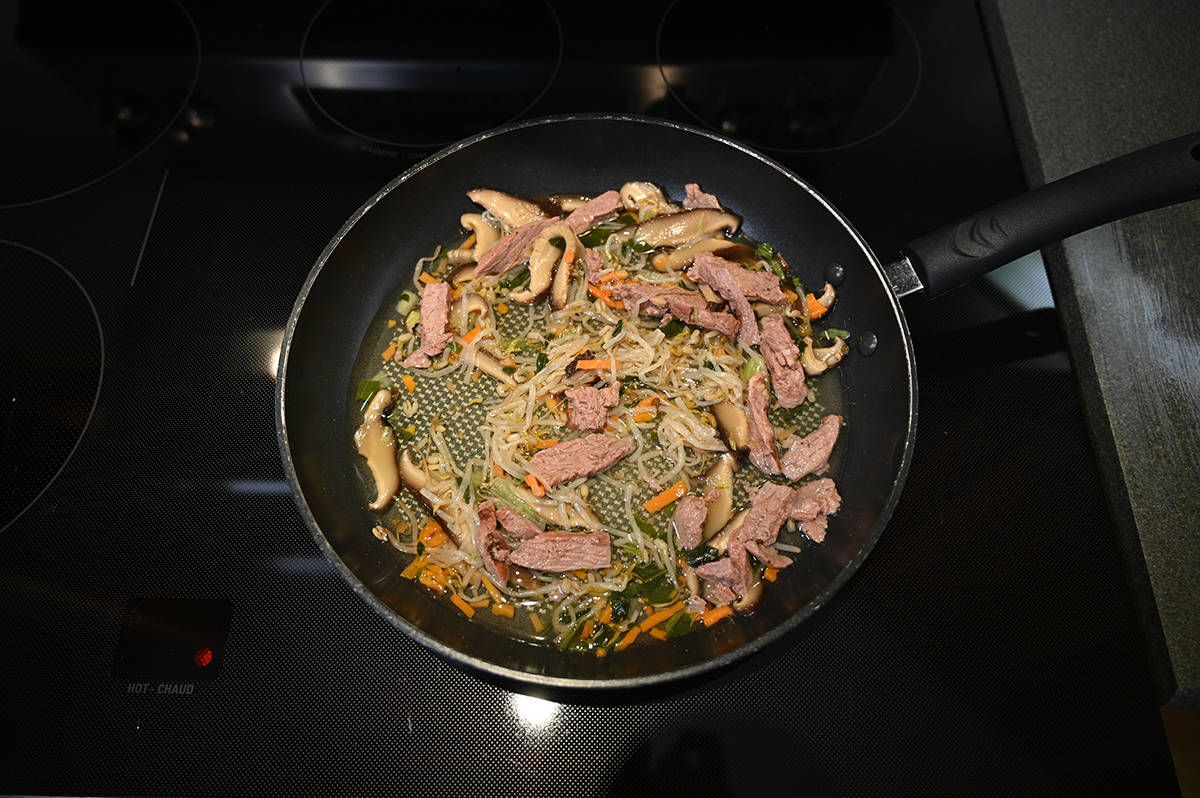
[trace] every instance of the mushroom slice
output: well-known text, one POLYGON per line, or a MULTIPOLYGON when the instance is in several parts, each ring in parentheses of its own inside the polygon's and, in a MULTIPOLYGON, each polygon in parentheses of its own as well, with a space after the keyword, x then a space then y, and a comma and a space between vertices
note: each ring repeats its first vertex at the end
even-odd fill
POLYGON ((511 294, 512 301, 523 304, 529 304, 540 299, 550 287, 557 263, 566 262, 568 269, 568 281, 570 266, 581 252, 582 245, 574 232, 565 223, 557 223, 547 226, 535 239, 529 261, 530 265, 530 284, 529 289, 511 294), (550 242, 555 238, 563 240, 565 251, 550 242))
POLYGON ((528 200, 495 190, 481 188, 466 192, 467 196, 474 202, 482 206, 490 212, 508 228, 516 228, 530 222, 546 218, 545 212, 536 204, 528 200))
POLYGON ((655 255, 650 264, 659 271, 677 270, 692 263, 697 255, 704 252, 710 252, 731 261, 739 261, 754 257, 755 253, 749 246, 733 242, 723 238, 718 237, 703 239, 693 244, 655 255))
POLYGON ((477 349, 468 347, 463 350, 463 357, 473 368, 477 368, 509 386, 517 384, 512 375, 504 371, 503 363, 497 357, 487 350, 481 348, 477 349))
POLYGON ((573 264, 566 258, 561 258, 555 271, 551 291, 551 306, 553 310, 561 310, 567 303, 573 264))
POLYGON ((646 219, 665 214, 674 214, 680 211, 679 207, 669 202, 660 188, 652 183, 641 181, 632 181, 623 185, 619 191, 622 203, 626 209, 638 215, 639 219, 646 219))
POLYGON ((744 615, 752 613, 758 607, 762 600, 764 592, 764 582, 760 579, 752 584, 741 596, 730 605, 736 615, 744 615))
POLYGON ((463 214, 460 218, 460 223, 463 227, 472 231, 476 237, 473 247, 450 250, 446 254, 449 262, 455 264, 477 262, 480 256, 500 240, 500 232, 483 218, 482 214, 463 214))
POLYGON ((429 500, 421 492, 430 485, 430 479, 427 473, 415 464, 408 449, 404 449, 400 454, 399 463, 399 471, 400 477, 405 485, 431 513, 432 506, 429 500))
POLYGON ((814 376, 821 374, 830 368, 838 364, 850 350, 849 346, 842 338, 836 338, 832 346, 824 348, 814 348, 811 336, 805 336, 805 348, 801 355, 801 363, 807 375, 814 376))
POLYGON ((472 292, 464 292, 460 298, 451 304, 448 318, 450 327, 461 332, 466 332, 470 315, 486 315, 489 309, 486 301, 479 294, 472 292))
POLYGON ((736 513, 714 538, 708 541, 708 545, 717 550, 719 554, 724 555, 727 553, 729 543, 733 536, 742 525, 749 512, 749 507, 736 513))
POLYGON ((712 537, 726 525, 732 516, 733 504, 733 475, 735 464, 734 456, 729 453, 723 453, 717 457, 703 475, 702 480, 706 500, 711 492, 717 492, 716 500, 709 503, 708 510, 703 529, 703 538, 707 539, 712 537))
POLYGON ((712 235, 723 229, 735 233, 740 225, 740 218, 730 213, 713 209, 695 209, 689 211, 661 216, 635 226, 629 226, 617 232, 622 241, 632 239, 653 248, 664 246, 680 247, 712 235))
POLYGON ((740 452, 749 448, 749 425, 744 409, 740 406, 728 401, 723 401, 713 406, 712 410, 726 442, 730 448, 740 452))
POLYGON ((381 512, 389 506, 399 486, 400 477, 396 460, 397 441, 396 436, 390 425, 383 417, 383 413, 393 403, 393 395, 389 389, 379 389, 364 412, 363 422, 353 435, 358 453, 365 458, 375 483, 376 497, 368 506, 373 510, 381 512))

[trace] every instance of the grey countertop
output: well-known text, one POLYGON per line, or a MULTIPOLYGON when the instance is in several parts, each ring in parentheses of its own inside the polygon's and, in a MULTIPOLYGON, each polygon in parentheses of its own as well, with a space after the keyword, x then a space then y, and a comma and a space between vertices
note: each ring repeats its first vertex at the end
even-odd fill
MULTIPOLYGON (((1200 200, 1139 215, 1070 238, 1043 253, 1068 343, 1113 514, 1129 564, 1131 587, 1140 605, 1148 648, 1158 676, 1161 703, 1172 708, 1200 707, 1200 445, 1200 223, 1200 200)), ((1010 119, 1029 184, 1037 186, 1130 151, 1200 129, 1200 3, 1181 0, 1133 3, 1122 0, 983 0, 982 9, 1010 119)))

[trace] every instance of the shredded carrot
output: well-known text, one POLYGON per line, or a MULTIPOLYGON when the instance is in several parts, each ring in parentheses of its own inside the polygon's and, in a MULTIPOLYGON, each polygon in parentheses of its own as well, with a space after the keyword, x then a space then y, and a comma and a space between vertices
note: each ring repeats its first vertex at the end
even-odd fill
POLYGON ((635 626, 628 631, 628 632, 614 647, 615 651, 620 651, 627 647, 635 641, 641 631, 641 627, 635 626))
POLYGON ((536 442, 535 446, 539 449, 545 449, 556 445, 559 443, 559 439, 555 438, 551 438, 547 439, 541 439, 536 442))
POLYGON ((397 321, 394 319, 388 319, 387 325, 389 329, 394 329, 397 325, 397 321))
POLYGON ((576 368, 580 370, 606 370, 614 368, 615 362, 610 359, 584 359, 576 362, 576 368))
POLYGON ((536 612, 530 612, 529 615, 531 624, 535 632, 540 633, 545 629, 545 623, 536 612))
POLYGON ((410 580, 416 578, 426 563, 425 557, 415 557, 401 573, 402 577, 410 580))
POLYGON ((445 570, 440 566, 432 564, 428 564, 421 570, 418 581, 422 584, 440 593, 445 592, 445 570))
POLYGON ((477 237, 476 233, 472 232, 463 243, 458 247, 461 249, 467 249, 472 247, 476 244, 477 237))
POLYGON ((512 604, 504 603, 497 601, 491 605, 491 610, 494 615, 513 618, 515 610, 512 604))
POLYGON ((732 615, 732 608, 727 605, 707 610, 701 616, 706 627, 709 627, 721 620, 732 615))
POLYGON ((481 580, 483 585, 489 594, 495 601, 500 602, 504 600, 504 596, 498 590, 487 577, 482 577, 481 580))
POLYGON ((607 601, 596 617, 601 624, 610 624, 612 620, 612 606, 607 601))
POLYGON ((788 303, 793 303, 798 298, 798 294, 797 294, 789 289, 785 289, 784 292, 787 299, 788 303))
POLYGON ((529 487, 534 496, 539 497, 539 498, 545 496, 546 489, 534 474, 531 473, 526 475, 525 482, 529 487))
POLYGON ((653 395, 645 398, 638 402, 634 407, 640 408, 647 407, 651 407, 659 401, 659 396, 653 395))
POLYGON ((436 519, 430 519, 425 525, 421 531, 419 536, 419 540, 429 547, 438 547, 444 545, 449 539, 442 526, 436 519))
POLYGON ((570 265, 574 262, 575 258, 575 250, 569 249, 565 251, 562 259, 565 264, 570 265))
POLYGON ((681 480, 644 503, 644 507, 647 512, 655 513, 682 497, 687 493, 687 487, 685 482, 681 480))
POLYGON ((597 648, 595 651, 595 656, 598 658, 604 658, 607 654, 607 649, 603 648, 597 648))
POLYGON ((461 286, 456 286, 451 293, 451 299, 457 299, 461 298, 463 290, 461 286))
POLYGON ((623 309, 624 305, 621 301, 612 299, 612 288, 603 288, 589 282, 588 287, 589 293, 605 302, 608 306, 619 309, 623 309))
POLYGON ((503 469, 497 464, 493 462, 492 468, 494 476, 498 477, 502 477, 505 473, 503 469))
POLYGON ((582 628, 580 633, 579 640, 588 639, 594 631, 595 624, 593 619, 588 619, 582 628))
MULTIPOLYGON (((595 278, 598 283, 604 283, 616 281, 623 281, 629 274, 624 270, 617 270, 599 276, 595 278)), ((611 295, 611 289, 602 289, 600 290, 609 291, 611 295)))
POLYGON ((581 569, 577 569, 570 572, 575 576, 580 579, 586 580, 588 575, 586 571, 581 569))
POLYGON ((415 392, 416 387, 414 379, 409 375, 406 374, 402 376, 401 380, 408 392, 411 393, 415 392))
POLYGON ((504 303, 500 303, 496 306, 496 310, 498 314, 503 315, 507 313, 509 309, 508 305, 504 303))
POLYGON ((392 342, 381 354, 382 360, 389 361, 393 359, 397 350, 397 345, 392 342))
POLYGON ((477 609, 487 608, 491 602, 490 598, 485 595, 467 601, 468 604, 477 609))
POLYGON ((482 332, 482 328, 477 325, 463 336, 463 341, 468 344, 474 341, 475 338, 482 332))
POLYGON ((631 419, 635 422, 645 422, 653 420, 655 417, 655 413, 647 411, 643 411, 634 415, 631 419))
POLYGON ((426 272, 422 272, 418 277, 419 280, 427 284, 434 284, 440 281, 436 278, 426 272))
POLYGON ((772 582, 776 581, 778 574, 778 569, 773 567, 769 567, 764 570, 764 577, 767 581, 772 582))
POLYGON ((817 300, 814 294, 808 293, 805 298, 810 319, 818 319, 825 315, 829 310, 817 300))
POLYGON ((470 618, 475 614, 475 609, 457 594, 452 594, 450 598, 451 602, 463 612, 463 614, 470 618))
POLYGON ((653 628, 649 630, 649 635, 659 640, 665 640, 667 637, 667 632, 660 628, 653 628))
POLYGON ((670 618, 685 607, 685 603, 681 601, 664 609, 651 614, 641 621, 639 627, 645 632, 660 623, 670 618))

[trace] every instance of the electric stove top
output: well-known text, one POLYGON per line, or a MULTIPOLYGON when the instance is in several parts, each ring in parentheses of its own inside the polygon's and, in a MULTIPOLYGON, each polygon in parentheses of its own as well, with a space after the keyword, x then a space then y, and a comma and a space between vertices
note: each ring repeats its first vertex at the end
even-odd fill
POLYGON ((294 505, 276 449, 272 398, 280 337, 300 285, 326 243, 358 206, 398 173, 452 141, 510 121, 568 112, 642 113, 721 131, 779 160, 825 192, 885 258, 902 242, 1023 188, 976 9, 970 3, 873 0, 795 10, 784 20, 770 3, 656 2, 614 7, 517 2, 457 6, 335 2, 268 12, 239 5, 133 1, 114 4, 11 3, 0 6, 0 276, 0 408, 0 625, 0 715, 6 732, 0 791, 12 794, 610 794, 624 792, 763 794, 1170 792, 1176 789, 1138 626, 1044 275, 1035 256, 937 301, 905 299, 920 367, 920 415, 913 469, 892 523, 864 566, 832 602, 783 643, 704 683, 595 705, 511 692, 452 666, 409 640, 356 596, 319 552, 294 505))

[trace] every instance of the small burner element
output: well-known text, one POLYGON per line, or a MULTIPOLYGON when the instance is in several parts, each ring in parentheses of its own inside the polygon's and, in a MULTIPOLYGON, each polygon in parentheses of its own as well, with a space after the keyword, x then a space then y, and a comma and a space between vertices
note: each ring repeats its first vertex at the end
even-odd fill
POLYGON ((6 120, 0 127, 0 209, 37 203, 67 194, 105 178, 139 157, 167 133, 185 108, 199 74, 200 52, 198 31, 183 5, 142 0, 97 4, 52 0, 48 2, 0 4, 0 104, 6 120))
POLYGON ((5 288, 0 294, 0 371, 5 377, 0 400, 0 532, 7 528, 49 490, 68 463, 89 425, 97 403, 104 370, 104 341, 99 316, 86 290, 68 270, 50 257, 18 243, 0 241, 0 274, 4 275, 5 288))
POLYGON ((818 152, 842 149, 864 142, 887 129, 908 110, 921 79, 920 49, 906 20, 885 0, 856 0, 834 4, 791 4, 782 18, 779 6, 757 0, 739 4, 736 39, 723 23, 729 8, 712 0, 698 0, 684 4, 672 3, 660 21, 657 43, 658 66, 672 96, 694 117, 707 126, 758 147, 785 152, 818 152))
POLYGON ((518 118, 538 101, 554 79, 562 59, 562 33, 555 12, 545 0, 489 0, 462 6, 444 3, 390 3, 376 2, 326 2, 310 22, 301 46, 300 68, 308 101, 318 113, 317 122, 380 145, 417 148, 440 146, 518 118))

